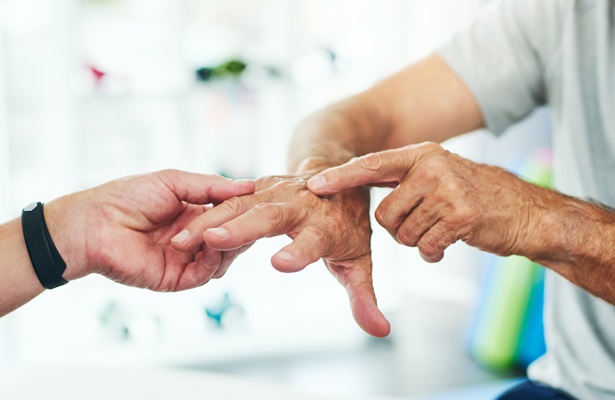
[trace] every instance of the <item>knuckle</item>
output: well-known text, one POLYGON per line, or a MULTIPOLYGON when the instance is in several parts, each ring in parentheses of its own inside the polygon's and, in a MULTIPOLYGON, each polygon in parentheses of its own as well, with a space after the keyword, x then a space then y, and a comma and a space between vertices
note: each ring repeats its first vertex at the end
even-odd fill
POLYGON ((243 213, 244 209, 243 203, 239 198, 235 197, 225 201, 221 206, 222 206, 230 213, 234 215, 240 214, 243 213))
POLYGON ((377 215, 375 215, 376 220, 378 224, 390 232, 397 231, 397 230, 403 222, 403 218, 395 217, 388 213, 384 213, 380 214, 377 210, 377 215))
POLYGON ((287 189, 295 184, 293 182, 289 180, 280 180, 274 184, 274 187, 278 189, 287 189))
POLYGON ((304 232, 305 237, 310 243, 313 249, 318 252, 322 252, 325 247, 325 243, 327 243, 328 237, 319 229, 306 229, 304 232))
POLYGON ((221 268, 220 270, 216 271, 216 273, 212 276, 212 280, 213 279, 217 280, 222 278, 227 273, 228 269, 228 268, 221 269, 223 268, 221 268))
POLYGON ((254 206, 255 212, 259 213, 266 221, 268 221, 274 225, 279 227, 284 225, 286 221, 286 216, 282 209, 279 205, 270 203, 262 203, 254 206))
POLYGON ((431 237, 424 237, 418 242, 417 246, 421 252, 425 255, 429 257, 434 257, 438 254, 438 250, 440 247, 436 239, 431 237))
POLYGON ((376 219, 377 222, 382 226, 386 228, 387 228, 388 223, 387 216, 388 214, 386 205, 381 204, 376 210, 375 214, 374 215, 376 219))
POLYGON ((281 190, 279 189, 285 190, 289 190, 287 189, 295 187, 299 184, 294 180, 290 179, 277 179, 273 185, 272 184, 271 189, 276 188, 274 189, 281 190))
POLYGON ((223 255, 222 260, 218 269, 222 270, 226 270, 233 262, 237 257, 238 255, 238 250, 230 250, 232 251, 225 252, 223 255))
POLYGON ((457 205, 456 209, 456 213, 458 217, 464 221, 468 221, 472 219, 474 215, 474 211, 472 206, 466 202, 462 202, 457 205))
POLYGON ((260 178, 255 181, 257 191, 266 190, 271 187, 275 185, 279 180, 279 178, 275 176, 265 176, 260 178))
POLYGON ((176 288, 176 284, 172 282, 169 280, 165 280, 164 282, 163 280, 155 290, 159 292, 163 292, 165 293, 170 292, 174 292, 176 288))
POLYGON ((444 172, 445 168, 442 162, 439 158, 435 157, 428 157, 419 164, 420 168, 418 174, 421 179, 430 180, 428 181, 438 180, 441 178, 444 172))
POLYGON ((198 286, 200 282, 200 278, 195 268, 188 274, 189 281, 190 279, 191 286, 198 286))
POLYGON ((175 183, 177 180, 177 175, 179 172, 178 170, 170 169, 166 169, 156 172, 154 175, 169 189, 173 191, 175 187, 175 183))
MULTIPOLYGON (((221 263, 209 263, 205 262, 204 264, 203 262, 201 274, 206 277, 208 277, 215 273, 216 270, 220 267, 221 263)), ((200 280, 199 279, 199 277, 195 272, 194 276, 196 277, 196 281, 200 280)))
POLYGON ((299 202, 303 203, 312 202, 315 198, 316 200, 317 196, 313 194, 313 193, 306 189, 304 190, 300 190, 297 195, 299 202))
POLYGON ((180 171, 176 169, 165 169, 158 171, 158 173, 157 174, 162 177, 171 179, 176 176, 180 173, 180 171))
POLYGON ((417 244, 422 253, 428 256, 432 257, 436 257, 442 253, 447 248, 455 242, 454 237, 450 234, 448 230, 444 229, 439 232, 434 234, 434 233, 429 232, 420 239, 417 244))
POLYGON ((368 154, 355 159, 356 160, 355 164, 361 169, 367 172, 372 172, 377 171, 381 168, 383 164, 382 155, 378 153, 371 153, 373 154, 368 154))
POLYGON ((255 211, 263 215, 263 217, 268 218, 275 214, 276 213, 274 205, 271 203, 260 203, 256 205, 255 204, 254 209, 255 211))
POLYGON ((447 193, 449 195, 455 195, 462 191, 462 184, 456 179, 447 179, 442 182, 440 186, 440 190, 443 192, 447 193))
POLYGON ((451 224, 453 229, 458 229, 463 226, 470 224, 475 217, 473 207, 465 202, 461 202, 454 205, 453 215, 451 224))
POLYGON ((428 151, 432 152, 437 151, 442 151, 444 150, 441 145, 435 142, 427 141, 428 142, 424 142, 421 146, 425 146, 423 147, 428 151))
POLYGON ((401 243, 407 246, 412 247, 416 247, 418 240, 418 235, 410 227, 402 226, 397 232, 396 239, 401 243))

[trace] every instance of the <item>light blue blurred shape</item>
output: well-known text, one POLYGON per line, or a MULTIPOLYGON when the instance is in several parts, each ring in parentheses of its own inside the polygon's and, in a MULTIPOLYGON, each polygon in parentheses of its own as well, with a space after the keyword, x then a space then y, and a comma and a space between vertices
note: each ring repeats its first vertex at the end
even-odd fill
POLYGON ((514 380, 508 380, 485 384, 478 385, 444 392, 421 399, 422 400, 495 400, 498 396, 502 394, 507 390, 523 381, 523 379, 516 379, 514 380))

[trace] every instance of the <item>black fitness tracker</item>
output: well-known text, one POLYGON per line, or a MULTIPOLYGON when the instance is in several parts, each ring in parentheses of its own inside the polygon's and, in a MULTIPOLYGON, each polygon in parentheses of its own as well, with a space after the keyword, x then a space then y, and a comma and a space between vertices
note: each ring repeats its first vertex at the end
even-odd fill
POLYGON ((47 289, 52 289, 68 283, 62 276, 66 268, 66 265, 53 242, 48 230, 45 220, 43 210, 43 204, 39 202, 28 205, 23 209, 21 219, 24 238, 28 253, 36 274, 41 284, 47 289))

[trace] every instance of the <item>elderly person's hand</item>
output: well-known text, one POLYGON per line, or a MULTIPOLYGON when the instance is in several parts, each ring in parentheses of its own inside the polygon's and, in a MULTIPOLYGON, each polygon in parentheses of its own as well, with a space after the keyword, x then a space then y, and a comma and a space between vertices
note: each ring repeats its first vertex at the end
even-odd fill
POLYGON ((369 216, 369 194, 366 188, 354 189, 321 199, 307 190, 305 178, 288 176, 283 177, 268 177, 257 180, 257 193, 228 200, 195 219, 186 228, 183 241, 172 243, 179 250, 194 250, 204 242, 211 248, 222 251, 230 251, 244 248, 261 238, 286 234, 294 240, 272 257, 271 262, 276 269, 285 272, 298 271, 322 258, 330 271, 347 290, 355 320, 369 334, 380 337, 388 335, 391 326, 377 307, 371 276, 372 267, 370 243, 371 231, 369 216))
POLYGON ((376 219, 399 243, 417 248, 427 262, 436 262, 441 260, 447 247, 459 240, 483 250, 502 255, 520 254, 537 255, 540 240, 535 231, 543 211, 553 196, 552 192, 526 182, 500 168, 476 163, 451 153, 434 143, 424 143, 362 156, 354 159, 343 165, 326 170, 309 179, 308 186, 313 193, 323 196, 328 196, 356 186, 369 184, 396 187, 380 204, 376 212, 376 219))

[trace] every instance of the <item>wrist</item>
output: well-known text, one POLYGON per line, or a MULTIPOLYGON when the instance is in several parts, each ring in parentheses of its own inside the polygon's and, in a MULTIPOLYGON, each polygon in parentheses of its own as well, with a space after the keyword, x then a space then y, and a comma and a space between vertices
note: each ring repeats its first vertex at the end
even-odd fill
POLYGON ((58 251, 66 264, 66 269, 63 276, 68 282, 89 275, 87 257, 86 235, 89 223, 87 215, 87 207, 81 196, 80 192, 75 194, 62 197, 45 204, 44 211, 45 218, 50 235, 58 251))
POLYGON ((615 214, 601 205, 567 196, 553 191, 549 191, 552 199, 549 203, 549 207, 543 207, 542 214, 536 229, 535 242, 541 245, 527 257, 562 275, 573 282, 577 281, 575 275, 579 266, 589 263, 598 266, 605 259, 612 259, 615 255, 611 245, 615 240, 615 214))

